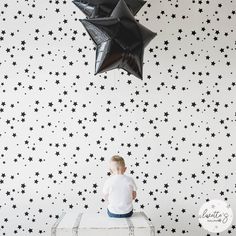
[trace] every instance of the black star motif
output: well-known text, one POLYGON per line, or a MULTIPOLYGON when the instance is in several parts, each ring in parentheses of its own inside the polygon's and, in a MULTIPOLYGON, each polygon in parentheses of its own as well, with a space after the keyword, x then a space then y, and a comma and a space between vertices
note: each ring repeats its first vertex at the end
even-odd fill
POLYGON ((95 74, 117 68, 121 68, 141 79, 142 79, 142 70, 144 49, 147 45, 156 35, 156 34, 137 22, 129 9, 124 1, 125 0, 120 0, 112 13, 110 17, 105 18, 87 19, 82 19, 80 20, 93 40, 97 47, 96 51, 96 55, 95 74))
MULTIPOLYGON (((120 0, 76 0, 72 1, 88 18, 106 17, 110 16, 112 12, 116 6, 119 1, 120 0)), ((129 8, 134 15, 138 14, 137 13, 142 7, 146 2, 147 1, 137 0, 125 0, 126 3, 129 8)))

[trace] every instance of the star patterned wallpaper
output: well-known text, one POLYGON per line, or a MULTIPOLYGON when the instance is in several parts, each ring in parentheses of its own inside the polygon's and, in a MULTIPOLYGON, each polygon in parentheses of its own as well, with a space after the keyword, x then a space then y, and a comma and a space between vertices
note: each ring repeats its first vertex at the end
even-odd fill
MULTIPOLYGON (((113 154, 120 154, 126 159, 127 174, 133 177, 138 187, 137 197, 133 203, 135 211, 144 211, 155 225, 156 235, 167 236, 173 235, 206 236, 215 235, 204 230, 198 222, 198 212, 202 204, 211 199, 219 199, 227 201, 236 213, 236 160, 236 76, 236 2, 228 0, 152 0, 148 0, 136 17, 139 22, 158 34, 145 49, 143 73, 143 80, 137 78, 120 69, 114 70, 94 76, 95 56, 95 46, 79 20, 86 17, 71 1, 53 0, 36 1, 30 0, 7 1, 3 0, 0 4, 0 164, 0 231, 2 236, 49 236, 51 227, 62 212, 76 209, 83 211, 104 212, 107 205, 101 194, 103 183, 109 176, 108 161, 113 154)), ((236 219, 226 231, 216 235, 236 235, 236 219)))

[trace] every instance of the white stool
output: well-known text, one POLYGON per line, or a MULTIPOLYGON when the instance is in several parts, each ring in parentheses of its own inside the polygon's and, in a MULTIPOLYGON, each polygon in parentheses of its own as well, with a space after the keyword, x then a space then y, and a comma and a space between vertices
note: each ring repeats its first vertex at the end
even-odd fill
POLYGON ((73 211, 67 213, 63 212, 56 222, 54 224, 51 229, 51 236, 106 236, 155 236, 155 228, 144 212, 133 212, 133 216, 126 218, 113 218, 108 216, 107 213, 93 213, 73 211))

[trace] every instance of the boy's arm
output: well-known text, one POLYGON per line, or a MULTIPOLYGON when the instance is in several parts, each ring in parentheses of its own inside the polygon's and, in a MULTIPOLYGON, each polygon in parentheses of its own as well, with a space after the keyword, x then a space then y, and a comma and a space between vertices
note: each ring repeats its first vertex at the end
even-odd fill
POLYGON ((108 200, 108 193, 106 194, 103 193, 103 198, 104 200, 108 200))
POLYGON ((104 185, 102 191, 102 195, 105 200, 109 200, 108 199, 109 190, 107 189, 109 189, 107 181, 104 183, 104 185))
POLYGON ((135 199, 137 195, 136 191, 132 191, 132 199, 135 199))
POLYGON ((137 195, 137 186, 134 180, 131 178, 132 182, 133 191, 132 192, 132 199, 135 199, 137 195))

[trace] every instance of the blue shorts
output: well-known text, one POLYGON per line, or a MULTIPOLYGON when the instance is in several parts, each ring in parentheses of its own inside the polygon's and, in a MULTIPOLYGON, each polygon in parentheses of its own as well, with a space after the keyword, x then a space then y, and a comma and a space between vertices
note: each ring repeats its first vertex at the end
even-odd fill
POLYGON ((129 213, 121 214, 117 214, 110 212, 107 208, 107 212, 110 217, 120 218, 127 217, 131 217, 133 213, 133 208, 129 213))

